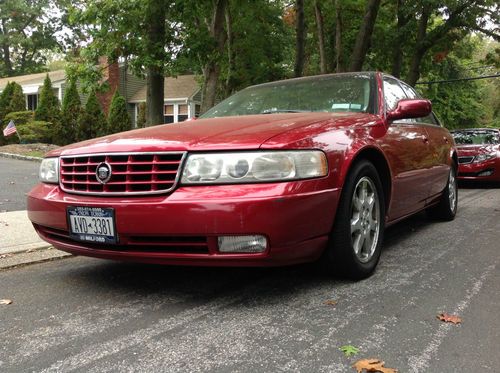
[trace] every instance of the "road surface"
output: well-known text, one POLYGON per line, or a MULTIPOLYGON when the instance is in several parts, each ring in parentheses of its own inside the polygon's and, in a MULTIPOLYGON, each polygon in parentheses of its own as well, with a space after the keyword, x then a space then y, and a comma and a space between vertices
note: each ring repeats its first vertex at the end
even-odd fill
POLYGON ((447 223, 429 221, 423 213, 388 229, 379 268, 371 278, 357 283, 333 279, 318 272, 315 266, 309 265, 272 269, 230 269, 167 267, 118 263, 79 257, 0 271, 0 298, 13 299, 12 305, 0 305, 0 372, 259 372, 355 372, 351 365, 360 358, 378 358, 402 372, 499 372, 500 325, 497 318, 500 313, 500 189, 474 188, 460 189, 459 212, 455 221, 447 223), (442 312, 460 315, 462 323, 458 325, 440 322, 435 316, 442 312), (344 345, 353 345, 361 351, 356 356, 346 357, 338 348, 344 345))

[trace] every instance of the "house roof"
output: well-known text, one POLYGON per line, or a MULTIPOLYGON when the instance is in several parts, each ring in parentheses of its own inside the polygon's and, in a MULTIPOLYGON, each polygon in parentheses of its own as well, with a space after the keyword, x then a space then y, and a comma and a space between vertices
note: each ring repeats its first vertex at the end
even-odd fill
POLYGON ((52 82, 53 83, 65 79, 66 75, 64 70, 57 70, 55 71, 45 72, 41 73, 18 76, 12 77, 0 78, 0 90, 4 89, 8 82, 15 82, 23 86, 28 85, 43 85, 43 82, 47 74, 48 74, 52 82))
MULTIPOLYGON (((166 77, 164 80, 164 100, 173 99, 186 99, 191 97, 197 93, 200 88, 195 75, 180 75, 176 77, 166 77)), ((147 89, 146 85, 140 89, 130 98, 129 102, 146 102, 147 89)))

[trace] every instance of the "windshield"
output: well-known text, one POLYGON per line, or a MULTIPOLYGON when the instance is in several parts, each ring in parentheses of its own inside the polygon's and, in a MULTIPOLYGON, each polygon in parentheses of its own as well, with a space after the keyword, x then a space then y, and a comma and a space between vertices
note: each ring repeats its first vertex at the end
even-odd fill
POLYGON ((454 138, 456 143, 462 145, 473 145, 492 144, 496 144, 500 143, 499 133, 497 131, 489 130, 468 130, 466 131, 457 131, 451 132, 454 138))
POLYGON ((299 112, 357 112, 374 113, 375 102, 373 96, 375 82, 371 74, 348 74, 328 75, 305 78, 286 80, 250 87, 235 94, 214 107, 201 116, 201 118, 263 114, 299 112))

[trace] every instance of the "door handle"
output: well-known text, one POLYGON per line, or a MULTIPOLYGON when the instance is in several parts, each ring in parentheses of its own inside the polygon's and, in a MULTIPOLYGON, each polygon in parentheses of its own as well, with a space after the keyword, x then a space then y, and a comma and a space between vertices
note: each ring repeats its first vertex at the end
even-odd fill
POLYGON ((428 137, 424 136, 423 135, 422 140, 423 142, 427 144, 429 143, 429 141, 428 137))

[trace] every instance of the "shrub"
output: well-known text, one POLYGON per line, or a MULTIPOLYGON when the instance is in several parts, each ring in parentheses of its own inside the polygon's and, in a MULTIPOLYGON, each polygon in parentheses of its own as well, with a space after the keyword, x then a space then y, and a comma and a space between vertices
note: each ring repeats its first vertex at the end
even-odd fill
POLYGON ((127 111, 125 98, 117 91, 116 91, 112 99, 109 112, 108 119, 108 133, 114 133, 126 131, 131 129, 131 121, 127 111))
POLYGON ((77 141, 80 141, 104 135, 107 127, 107 121, 95 92, 96 91, 92 91, 89 96, 85 106, 85 109, 80 117, 77 128, 76 135, 77 141))
POLYGON ((137 119, 137 123, 136 123, 138 128, 144 128, 146 124, 146 103, 143 102, 139 104, 138 109, 137 119))
POLYGON ((63 145, 69 144, 75 141, 75 135, 79 120, 82 113, 81 101, 78 93, 75 80, 69 82, 69 86, 64 95, 60 122, 56 124, 53 139, 54 144, 63 145))
POLYGON ((9 84, 11 84, 12 90, 11 96, 7 108, 7 113, 16 112, 18 112, 26 110, 26 99, 23 93, 22 88, 19 84, 13 82, 9 84))
POLYGON ((0 139, 0 144, 10 144, 22 142, 23 143, 49 143, 51 139, 51 123, 44 121, 36 121, 33 119, 34 113, 30 111, 23 111, 19 112, 14 112, 10 113, 5 117, 6 123, 10 122, 12 120, 16 126, 17 131, 19 135, 12 135, 6 138, 2 136, 0 139), (21 142, 19 139, 20 136, 21 142))
POLYGON ((13 85, 9 81, 0 95, 0 122, 5 124, 7 124, 3 122, 4 118, 8 112, 8 108, 12 94, 13 90, 13 85))
POLYGON ((40 121, 50 122, 55 126, 60 120, 61 114, 59 105, 59 101, 54 93, 50 79, 47 73, 42 89, 40 93, 40 99, 37 107, 35 113, 35 120, 40 121))
POLYGON ((18 111, 16 112, 12 112, 8 113, 5 117, 5 124, 9 123, 12 119, 13 120, 17 128, 19 125, 25 124, 30 121, 34 121, 34 113, 31 111, 18 111))

